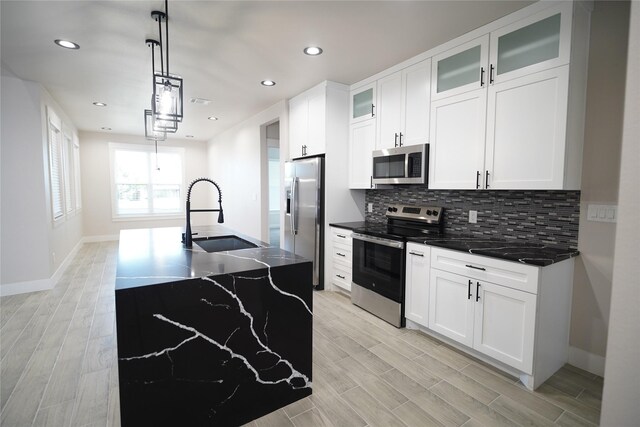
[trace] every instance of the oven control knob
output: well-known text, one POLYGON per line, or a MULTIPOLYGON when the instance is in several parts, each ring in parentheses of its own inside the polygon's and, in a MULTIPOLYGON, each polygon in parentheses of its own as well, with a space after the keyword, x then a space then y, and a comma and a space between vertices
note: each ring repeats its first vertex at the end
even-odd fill
POLYGON ((393 210, 393 208, 392 207, 388 207, 387 211, 392 212, 393 210))
POLYGON ((393 207, 392 210, 393 212, 397 212, 398 209, 395 207, 393 207))
POLYGON ((438 215, 438 211, 436 210, 434 210, 433 213, 434 216, 437 216, 438 215))
POLYGON ((431 215, 432 213, 432 211, 431 210, 427 210, 426 213, 427 215, 431 215))

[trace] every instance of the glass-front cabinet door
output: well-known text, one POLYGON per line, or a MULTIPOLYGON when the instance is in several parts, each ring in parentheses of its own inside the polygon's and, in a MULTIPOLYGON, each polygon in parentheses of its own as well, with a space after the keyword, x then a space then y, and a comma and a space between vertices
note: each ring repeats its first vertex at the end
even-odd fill
POLYGON ((489 34, 468 42, 435 56, 432 61, 432 100, 440 99, 485 87, 487 80, 487 73, 489 34))
POLYGON ((566 2, 560 6, 551 8, 502 28, 491 33, 490 58, 490 83, 497 83, 563 65, 568 64, 570 59, 570 43, 572 2, 566 2))
POLYGON ((376 81, 370 84, 351 91, 350 104, 350 123, 354 123, 375 118, 376 110, 375 104, 376 100, 376 81))

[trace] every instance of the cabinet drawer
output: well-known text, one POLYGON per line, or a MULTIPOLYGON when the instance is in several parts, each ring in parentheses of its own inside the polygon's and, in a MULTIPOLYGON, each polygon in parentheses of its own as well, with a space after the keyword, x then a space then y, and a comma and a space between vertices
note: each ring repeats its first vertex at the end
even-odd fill
POLYGON ((331 280, 333 284, 342 288, 349 291, 351 290, 351 283, 352 279, 351 268, 335 262, 333 264, 333 275, 331 280))
POLYGON ((339 228, 332 228, 332 241, 336 243, 341 243, 350 246, 352 245, 352 239, 351 236, 353 231, 339 228))
POLYGON ((346 265, 351 269, 352 261, 352 250, 351 246, 344 245, 342 244, 334 243, 333 247, 332 256, 334 262, 339 263, 346 265))
POLYGON ((431 253, 431 267, 480 280, 488 281, 515 289, 535 294, 537 294, 539 270, 537 267, 476 255, 433 247, 431 253))

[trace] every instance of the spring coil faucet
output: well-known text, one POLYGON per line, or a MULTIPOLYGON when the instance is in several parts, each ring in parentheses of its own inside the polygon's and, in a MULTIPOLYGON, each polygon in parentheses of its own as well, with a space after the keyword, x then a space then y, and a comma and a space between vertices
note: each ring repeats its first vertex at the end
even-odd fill
POLYGON ((221 190, 218 184, 211 179, 202 177, 204 178, 199 178, 190 183, 187 193, 186 204, 186 223, 185 232, 182 237, 182 241, 187 248, 192 248, 192 238, 190 218, 191 212, 219 212, 217 223, 224 223, 224 217, 222 205, 222 199, 221 190), (197 182, 205 181, 214 185, 218 191, 219 199, 218 197, 219 209, 191 209, 190 202, 192 188, 197 182))

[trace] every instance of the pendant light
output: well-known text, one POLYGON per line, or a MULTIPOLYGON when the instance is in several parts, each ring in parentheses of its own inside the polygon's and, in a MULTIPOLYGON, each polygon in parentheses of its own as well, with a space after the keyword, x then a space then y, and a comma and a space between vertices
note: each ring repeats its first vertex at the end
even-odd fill
POLYGON ((168 132, 173 132, 177 131, 177 123, 183 121, 183 79, 170 73, 169 48, 168 21, 168 0, 165 0, 165 12, 157 11, 152 11, 151 16, 158 23, 160 56, 160 72, 154 69, 153 78, 153 93, 151 109, 155 120, 155 129, 164 129, 168 132), (164 29, 164 42, 163 35, 162 24, 163 20, 165 24, 164 29))

